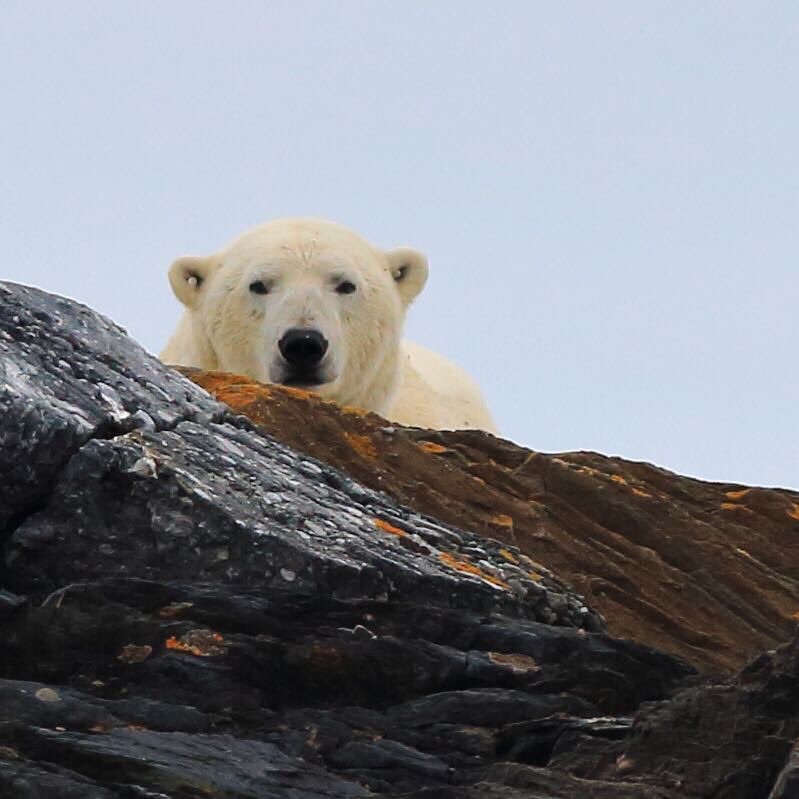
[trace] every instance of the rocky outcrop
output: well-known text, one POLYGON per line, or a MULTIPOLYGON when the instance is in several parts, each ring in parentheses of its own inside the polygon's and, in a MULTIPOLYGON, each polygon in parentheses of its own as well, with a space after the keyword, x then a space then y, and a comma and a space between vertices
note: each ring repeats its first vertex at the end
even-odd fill
POLYGON ((613 635, 635 639, 682 657, 701 669, 730 673, 742 667, 749 658, 788 639, 799 620, 799 496, 796 492, 712 483, 682 477, 650 465, 585 452, 550 455, 528 451, 508 441, 472 431, 443 433, 390 426, 377 416, 335 406, 307 392, 261 385, 237 376, 184 370, 191 378, 281 442, 340 468, 364 485, 385 492, 403 504, 447 522, 515 546, 562 577, 603 614, 613 635))
MULTIPOLYGON (((483 434, 436 434, 402 430, 375 419, 228 378, 196 375, 233 409, 148 355, 116 326, 76 303, 12 284, 0 284, 0 515, 4 552, 0 605, 0 797, 38 798, 339 797, 398 795, 409 797, 719 797, 787 799, 795 788, 799 643, 788 644, 730 678, 701 678, 679 654, 688 654, 698 666, 733 667, 736 658, 712 654, 712 642, 689 641, 679 618, 668 639, 640 599, 655 596, 638 570, 646 542, 667 529, 674 547, 650 547, 652 562, 667 561, 677 597, 687 588, 680 532, 697 533, 700 505, 715 491, 748 510, 717 509, 751 531, 745 552, 758 564, 749 637, 729 638, 755 648, 788 638, 796 559, 786 545, 777 559, 769 539, 790 517, 795 495, 710 487, 646 467, 575 455, 557 459, 520 450, 483 434), (590 582, 611 573, 621 593, 590 582), (275 438, 261 432, 273 412, 275 438), (766 574, 778 585, 770 592, 760 585, 766 574)), ((732 578, 699 581, 697 592, 723 585, 711 607, 721 620, 734 611, 732 578)))

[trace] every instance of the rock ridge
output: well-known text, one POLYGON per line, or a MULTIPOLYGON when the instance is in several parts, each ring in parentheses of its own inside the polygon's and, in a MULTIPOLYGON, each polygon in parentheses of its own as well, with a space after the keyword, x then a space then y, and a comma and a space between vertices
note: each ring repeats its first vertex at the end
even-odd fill
POLYGON ((184 370, 192 379, 283 443, 342 469, 363 484, 382 491, 418 511, 515 546, 574 586, 607 620, 613 635, 640 640, 688 660, 700 670, 733 674, 751 657, 790 638, 799 616, 799 492, 706 482, 681 476, 654 466, 588 452, 549 454, 530 451, 508 441, 474 431, 440 432, 403 428, 352 408, 342 410, 310 393, 259 384, 239 376, 184 370))

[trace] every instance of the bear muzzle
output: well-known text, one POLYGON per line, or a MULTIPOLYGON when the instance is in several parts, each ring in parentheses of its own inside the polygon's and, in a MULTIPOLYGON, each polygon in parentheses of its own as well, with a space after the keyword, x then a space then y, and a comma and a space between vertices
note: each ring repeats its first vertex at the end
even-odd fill
POLYGON ((328 382, 323 373, 322 362, 328 350, 329 343, 321 332, 308 328, 291 328, 278 341, 278 347, 283 360, 277 370, 283 372, 279 379, 274 381, 284 385, 308 387, 316 386, 328 382))

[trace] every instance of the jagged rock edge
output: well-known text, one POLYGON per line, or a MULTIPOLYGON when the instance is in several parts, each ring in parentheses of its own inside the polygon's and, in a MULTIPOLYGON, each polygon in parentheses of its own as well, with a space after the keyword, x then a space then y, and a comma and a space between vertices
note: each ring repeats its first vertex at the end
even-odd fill
MULTIPOLYGON (((113 441, 145 427, 143 423, 131 425, 126 425, 112 419, 107 419, 79 439, 79 443, 66 452, 39 495, 28 507, 18 510, 0 532, 0 546, 5 546, 18 528, 33 516, 47 508, 52 494, 62 474, 68 467, 71 460, 93 441, 113 441)), ((267 437, 245 417, 234 413, 223 407, 215 413, 201 418, 195 413, 186 413, 169 423, 159 423, 148 414, 147 417, 153 422, 153 431, 158 433, 174 431, 181 423, 190 422, 204 426, 225 423, 267 437)), ((140 408, 129 414, 128 420, 134 420, 137 412, 146 413, 140 408)), ((213 397, 202 389, 199 389, 213 401, 213 397)))

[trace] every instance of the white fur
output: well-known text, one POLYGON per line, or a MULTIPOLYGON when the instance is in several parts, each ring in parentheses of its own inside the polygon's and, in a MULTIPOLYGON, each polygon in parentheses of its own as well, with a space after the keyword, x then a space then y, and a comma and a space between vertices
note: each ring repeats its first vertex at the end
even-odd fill
POLYGON ((314 219, 276 220, 248 231, 218 253, 205 258, 188 256, 177 259, 169 271, 172 289, 187 309, 160 357, 167 363, 239 373, 263 382, 280 382, 284 364, 277 345, 282 335, 291 328, 313 328, 323 334, 330 345, 320 368, 326 382, 313 389, 328 399, 369 410, 402 424, 439 429, 495 429, 478 387, 467 374, 438 354, 400 338, 406 310, 427 280, 427 262, 422 254, 406 247, 383 252, 341 225, 314 219), (357 290, 347 295, 335 291, 343 280, 353 283, 357 290), (250 286, 259 280, 269 289, 267 294, 253 293, 250 286))

